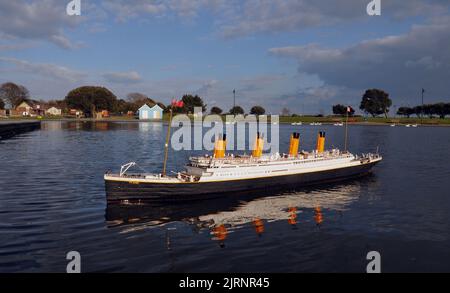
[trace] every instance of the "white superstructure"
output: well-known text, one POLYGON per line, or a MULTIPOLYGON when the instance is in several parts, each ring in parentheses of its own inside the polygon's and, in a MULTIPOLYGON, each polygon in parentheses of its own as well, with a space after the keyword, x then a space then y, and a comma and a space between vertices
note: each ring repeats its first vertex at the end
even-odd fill
MULTIPOLYGON (((196 157, 191 157, 190 162, 186 167, 186 175, 193 176, 200 182, 215 181, 225 181, 258 178, 281 176, 324 171, 361 165, 361 160, 365 161, 370 160, 370 161, 381 160, 380 156, 373 154, 368 154, 361 157, 356 156, 350 153, 344 153, 335 149, 319 154, 315 152, 309 153, 303 152, 294 157, 285 154, 281 155, 277 153, 272 155, 264 155, 258 158, 247 156, 240 156, 236 157, 231 155, 219 159, 208 156, 196 157)), ((177 176, 183 176, 180 172, 177 176)))

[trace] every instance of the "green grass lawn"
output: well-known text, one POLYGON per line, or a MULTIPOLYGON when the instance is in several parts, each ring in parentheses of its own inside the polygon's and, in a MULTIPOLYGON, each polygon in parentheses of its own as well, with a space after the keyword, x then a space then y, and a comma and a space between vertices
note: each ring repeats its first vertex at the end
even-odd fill
MULTIPOLYGON (((393 117, 383 118, 385 117, 349 117, 349 123, 361 123, 384 124, 412 124, 435 125, 450 125, 450 118, 443 119, 437 118, 425 118, 421 119, 416 117, 407 118, 393 117)), ((345 117, 331 116, 320 117, 308 116, 298 116, 294 117, 290 116, 279 116, 279 122, 288 124, 296 122, 309 123, 315 122, 328 123, 345 122, 345 117)), ((16 117, 0 119, 0 121, 34 120, 50 121, 55 120, 65 120, 94 121, 97 119, 89 118, 77 118, 58 116, 46 116, 39 119, 36 117, 16 117)), ((106 118, 100 119, 97 121, 139 121, 135 116, 113 116, 106 118)), ((167 114, 163 114, 163 121, 169 121, 169 115, 167 114)), ((221 115, 222 119, 225 120, 226 115, 221 115)), ((193 116, 189 115, 192 120, 193 116)), ((268 120, 270 123, 270 115, 268 120)))
MULTIPOLYGON (((421 119, 416 117, 409 118, 391 117, 386 118, 382 117, 349 117, 349 123, 361 123, 368 122, 366 123, 389 124, 413 124, 436 125, 450 125, 450 118, 443 119, 437 118, 425 118, 421 119)), ((345 122, 346 117, 327 116, 323 117, 301 116, 303 117, 280 116, 280 123, 289 123, 300 122, 304 123, 319 122, 326 123, 345 122)))
POLYGON ((421 119, 416 117, 408 118, 377 118, 379 117, 373 118, 372 117, 367 119, 368 122, 379 123, 386 123, 393 124, 391 123, 408 124, 413 124, 434 125, 450 125, 450 118, 443 119, 437 118, 425 118, 421 119))

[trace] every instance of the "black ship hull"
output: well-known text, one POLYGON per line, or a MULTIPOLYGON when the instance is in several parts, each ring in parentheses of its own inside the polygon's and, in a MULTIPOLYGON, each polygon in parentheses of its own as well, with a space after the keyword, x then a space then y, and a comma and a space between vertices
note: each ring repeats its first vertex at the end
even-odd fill
POLYGON ((364 176, 369 174, 372 168, 379 161, 375 161, 355 166, 324 171, 300 174, 271 177, 236 180, 224 181, 204 182, 182 183, 177 184, 157 183, 141 183, 122 181, 105 180, 106 195, 108 202, 118 202, 127 200, 131 202, 142 201, 173 202, 201 200, 217 198, 227 194, 237 193, 249 191, 256 192, 260 191, 265 192, 269 191, 294 190, 306 186, 325 183, 336 182, 364 176))

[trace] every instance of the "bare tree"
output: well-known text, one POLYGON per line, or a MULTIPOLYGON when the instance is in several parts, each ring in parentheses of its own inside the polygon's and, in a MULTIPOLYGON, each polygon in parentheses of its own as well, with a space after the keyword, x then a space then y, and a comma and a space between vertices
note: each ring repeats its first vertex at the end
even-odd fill
POLYGON ((17 84, 10 82, 9 82, 2 84, 0 87, 0 99, 8 103, 11 108, 14 108, 18 106, 21 102, 25 101, 29 101, 29 93, 28 89, 21 85, 17 85, 17 84))
POLYGON ((281 112, 281 115, 284 116, 290 116, 290 110, 288 108, 284 107, 281 112))
MULTIPOLYGON (((153 105, 156 104, 156 102, 152 99, 150 98, 146 95, 141 93, 135 92, 133 93, 129 93, 127 96, 127 100, 132 103, 141 103, 141 102, 153 104, 153 105)), ((153 106, 152 105, 148 105, 151 106, 153 106)))
POLYGON ((136 111, 142 106, 146 104, 151 107, 153 107, 156 103, 155 101, 144 94, 136 92, 132 93, 129 93, 126 98, 126 99, 130 106, 130 109, 135 112, 136 111))

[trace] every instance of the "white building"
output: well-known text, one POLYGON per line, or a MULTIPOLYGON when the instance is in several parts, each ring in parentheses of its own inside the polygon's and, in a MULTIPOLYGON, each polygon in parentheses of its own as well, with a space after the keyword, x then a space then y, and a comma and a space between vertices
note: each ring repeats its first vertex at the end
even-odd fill
POLYGON ((157 104, 156 104, 152 107, 150 107, 146 104, 145 104, 138 110, 139 114, 139 119, 142 120, 153 119, 157 120, 161 120, 163 117, 163 109, 157 104))
POLYGON ((52 107, 48 109, 47 108, 46 113, 47 115, 60 116, 62 112, 62 110, 55 107, 52 107))

